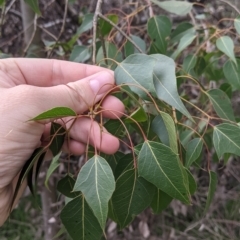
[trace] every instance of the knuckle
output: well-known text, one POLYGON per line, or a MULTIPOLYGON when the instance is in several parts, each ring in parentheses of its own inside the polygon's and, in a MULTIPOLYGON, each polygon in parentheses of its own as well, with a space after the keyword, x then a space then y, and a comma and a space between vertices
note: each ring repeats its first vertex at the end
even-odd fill
POLYGON ((70 100, 72 104, 75 108, 76 109, 78 109, 82 111, 83 109, 87 109, 89 107, 86 100, 87 98, 87 92, 88 92, 84 85, 82 84, 69 83, 69 84, 65 85, 67 86, 66 89, 68 93, 69 97, 70 100))

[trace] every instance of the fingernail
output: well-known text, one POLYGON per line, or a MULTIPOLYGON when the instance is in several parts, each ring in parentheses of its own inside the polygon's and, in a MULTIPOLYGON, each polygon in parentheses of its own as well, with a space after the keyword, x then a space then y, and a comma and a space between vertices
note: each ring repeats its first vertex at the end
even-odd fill
POLYGON ((96 95, 102 94, 108 91, 113 85, 113 77, 110 73, 106 72, 102 72, 95 75, 95 78, 91 79, 89 83, 92 90, 96 95))

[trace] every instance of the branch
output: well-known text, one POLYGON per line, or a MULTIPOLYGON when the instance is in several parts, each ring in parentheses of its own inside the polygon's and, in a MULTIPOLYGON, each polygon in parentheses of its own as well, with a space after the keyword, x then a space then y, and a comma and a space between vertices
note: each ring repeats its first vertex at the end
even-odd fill
POLYGON ((6 8, 5 13, 6 15, 10 9, 11 10, 12 5, 16 2, 16 0, 12 0, 6 8))
POLYGON ((109 19, 102 14, 100 13, 98 13, 99 17, 101 18, 110 24, 122 34, 128 41, 132 43, 137 50, 141 53, 144 53, 141 48, 140 49, 138 45, 136 45, 136 43, 124 32, 123 32, 121 28, 120 28, 114 23, 109 19))
POLYGON ((232 7, 234 10, 235 8, 235 10, 239 15, 240 13, 240 12, 238 8, 234 5, 229 2, 230 1, 221 0, 220 1, 225 3, 232 7))
POLYGON ((6 8, 6 4, 5 2, 2 8, 1 16, 0 23, 0 36, 4 35, 3 34, 3 27, 5 14, 6 8))
POLYGON ((102 1, 104 0, 98 0, 96 7, 96 8, 93 20, 93 46, 92 61, 95 66, 96 62, 96 42, 97 28, 97 24, 98 16, 101 14, 100 9, 101 11, 102 1))
POLYGON ((29 40, 28 44, 27 45, 23 51, 23 56, 25 57, 28 50, 33 41, 34 38, 37 30, 37 14, 35 14, 33 22, 33 31, 30 39, 29 40))
POLYGON ((48 56, 49 59, 52 55, 55 47, 58 43, 60 39, 60 38, 62 35, 64 31, 66 22, 67 15, 68 5, 68 0, 65 0, 65 5, 64 12, 63 21, 60 32, 57 38, 57 40, 54 45, 51 51, 48 56))
POLYGON ((151 2, 150 0, 146 0, 147 4, 148 2, 149 8, 149 16, 151 19, 154 15, 154 14, 151 2))
POLYGON ((102 18, 104 20, 109 23, 109 24, 120 32, 128 41, 132 43, 137 50, 141 53, 144 53, 134 41, 120 28, 113 22, 102 14, 101 12, 101 8, 103 0, 98 0, 94 16, 93 21, 93 47, 92 60, 93 64, 96 64, 96 43, 97 27, 97 23, 98 17, 102 18))

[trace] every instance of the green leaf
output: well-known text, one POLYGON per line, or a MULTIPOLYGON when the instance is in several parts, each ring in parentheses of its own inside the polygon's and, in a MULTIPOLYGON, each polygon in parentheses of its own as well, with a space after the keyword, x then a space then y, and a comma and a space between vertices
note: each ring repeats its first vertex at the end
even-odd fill
POLYGON ((0 6, 3 6, 5 4, 5 0, 0 0, 0 6))
POLYGON ((112 201, 111 199, 109 202, 108 208, 109 206, 108 217, 109 218, 115 222, 117 223, 117 221, 118 221, 113 208, 112 201))
POLYGON ((69 60, 74 62, 83 63, 88 60, 91 56, 89 49, 87 46, 74 46, 74 48, 72 50, 69 60))
POLYGON ((35 192, 33 178, 33 166, 29 171, 27 177, 27 185, 29 188, 29 189, 33 196, 35 196, 35 192))
POLYGON ((66 228, 64 226, 62 227, 61 228, 52 239, 52 240, 57 239, 59 239, 60 236, 67 232, 66 228))
POLYGON ((47 171, 45 182, 45 186, 49 189, 48 182, 50 177, 55 170, 59 167, 60 163, 59 164, 59 159, 61 155, 61 152, 60 152, 55 156, 54 156, 49 167, 47 171))
POLYGON ((41 13, 39 7, 38 0, 24 0, 25 4, 26 2, 36 14, 41 15, 41 13))
POLYGON ((138 156, 143 145, 143 143, 141 143, 137 145, 134 147, 134 153, 138 156))
MULTIPOLYGON (((138 36, 134 35, 130 35, 131 38, 136 45, 144 52, 146 52, 146 44, 144 40, 138 36)), ((134 46, 134 53, 139 53, 139 52, 134 46)))
POLYGON ((188 55, 184 60, 182 68, 183 68, 183 69, 186 73, 190 73, 191 70, 196 66, 197 62, 197 57, 194 55, 188 55))
POLYGON ((69 202, 63 209, 60 215, 62 222, 69 234, 73 240, 96 240, 101 239, 102 233, 103 233, 100 225, 97 219, 90 208, 82 195, 78 197, 69 202))
MULTIPOLYGON (((148 140, 154 140, 155 138, 155 141, 160 142, 156 139, 156 135, 153 131, 151 127, 152 122, 155 117, 155 115, 150 115, 148 112, 148 121, 145 122, 140 124, 142 129, 148 140)), ((139 132, 141 135, 140 129, 139 132)), ((147 106, 147 103, 146 104, 147 106)), ((137 130, 137 127, 136 128, 137 130)))
POLYGON ((237 65, 235 64, 231 61, 230 60, 225 63, 223 67, 224 76, 225 76, 227 80, 235 89, 240 90, 240 59, 237 59, 237 65))
POLYGON ((138 167, 139 175, 146 179, 148 181, 152 183, 158 188, 166 193, 170 196, 179 200, 186 204, 190 204, 190 196, 188 182, 188 177, 186 172, 181 163, 177 154, 173 152, 170 148, 160 143, 149 141, 145 141, 139 154, 138 161, 138 167))
POLYGON ((210 171, 209 174, 210 181, 209 182, 209 188, 208 193, 207 200, 204 212, 204 216, 206 214, 209 208, 214 196, 215 190, 216 192, 217 182, 217 174, 214 172, 210 171))
POLYGON ((224 163, 225 164, 227 164, 228 161, 231 156, 231 154, 229 153, 225 153, 223 157, 224 163))
POLYGON ((115 70, 115 75, 116 83, 119 85, 124 83, 129 84, 129 88, 138 95, 143 98, 147 98, 146 92, 150 92, 150 93, 155 96, 156 92, 159 99, 164 101, 174 107, 181 112, 187 116, 192 120, 191 116, 181 101, 177 91, 175 71, 175 65, 174 61, 170 58, 166 56, 160 54, 156 54, 149 56, 142 54, 133 54, 125 59, 123 62, 121 62, 115 70))
MULTIPOLYGON (((139 53, 139 52, 134 46, 131 42, 127 41, 125 45, 124 46, 124 53, 125 57, 131 56, 130 55, 135 53, 139 53)), ((134 35, 130 35, 130 37, 135 44, 144 52, 146 52, 146 44, 144 40, 139 37, 134 35)))
POLYGON ((129 154, 124 155, 120 160, 119 158, 119 161, 116 167, 115 173, 114 176, 115 174, 115 179, 118 179, 120 175, 128 170, 133 169, 134 164, 133 163, 133 154, 131 153, 129 154))
POLYGON ((33 196, 35 197, 37 193, 38 182, 37 182, 41 167, 44 160, 45 154, 45 153, 39 157, 33 165, 33 166, 29 171, 29 172, 27 176, 27 180, 28 186, 33 196))
POLYGON ((182 131, 180 134, 180 140, 183 146, 186 147, 187 144, 190 140, 194 133, 194 131, 190 130, 185 130, 186 131, 182 131))
POLYGON ((224 123, 218 125, 214 127, 213 136, 213 143, 217 154, 219 159, 225 153, 230 153, 235 154, 240 157, 240 127, 238 126, 226 123, 224 123))
POLYGON ((151 92, 155 92, 154 87, 152 81, 152 71, 155 61, 155 59, 151 58, 147 55, 143 54, 133 54, 128 57, 118 65, 118 66, 115 70, 115 75, 116 83, 119 85, 125 83, 129 84, 129 88, 134 92, 140 96, 145 97, 146 97, 146 93, 141 89, 142 87, 148 91, 151 92))
POLYGON ((149 55, 154 54, 156 54, 161 53, 161 52, 154 43, 153 41, 150 45, 150 48, 148 52, 149 55))
POLYGON ((108 202, 110 199, 115 188, 115 182, 113 174, 111 168, 105 159, 96 155, 89 160, 88 160, 86 164, 82 167, 78 175, 75 186, 73 191, 81 191, 86 199, 87 202, 93 211, 94 214, 97 218, 103 230, 106 223, 108 211, 108 202))
MULTIPOLYGON (((105 19, 100 18, 99 21, 99 28, 101 32, 102 36, 108 35, 113 27, 112 26, 112 25, 104 20, 105 19)), ((118 16, 114 14, 110 14, 106 16, 109 20, 116 24, 117 24, 118 20, 118 16)))
POLYGON ((234 20, 234 26, 238 34, 240 35, 240 16, 239 16, 235 19, 234 20))
POLYGON ((124 56, 127 57, 135 53, 135 49, 133 44, 131 42, 127 41, 124 46, 124 56))
POLYGON ((58 181, 57 185, 57 189, 60 193, 69 198, 74 198, 78 196, 80 194, 77 192, 73 192, 74 184, 75 186, 75 181, 72 176, 71 177, 68 173, 66 176, 59 181, 58 181))
MULTIPOLYGON (((217 64, 216 54, 212 59, 210 58, 209 60, 205 55, 205 59, 208 59, 206 63, 208 63, 207 64, 203 72, 204 75, 209 79, 211 79, 215 81, 219 81, 223 79, 224 77, 223 70, 224 69, 217 64)), ((220 59, 220 56, 219 57, 220 59)))
POLYGON ((223 93, 224 91, 226 95, 227 93, 228 98, 231 99, 232 97, 232 88, 230 84, 228 83, 225 83, 221 84, 219 89, 223 91, 223 93))
POLYGON ((81 26, 77 29, 77 31, 71 38, 67 43, 67 47, 68 46, 70 50, 74 47, 73 46, 78 39, 81 35, 82 33, 90 30, 91 28, 92 30, 93 24, 93 18, 94 14, 90 13, 91 14, 85 14, 83 18, 81 26))
POLYGON ((151 203, 151 207, 154 213, 156 214, 160 214, 163 210, 167 208, 173 199, 172 197, 171 197, 167 194, 159 189, 156 188, 155 190, 155 194, 151 203))
POLYGON ((135 169, 130 169, 125 172, 117 179, 116 184, 116 189, 112 197, 113 210, 118 223, 121 229, 125 227, 132 221, 134 217, 140 213, 149 206, 152 200, 154 192, 154 188, 152 184, 151 184, 141 177, 137 177, 137 173, 135 169))
POLYGON ((42 113, 31 119, 30 120, 30 121, 47 120, 45 119, 56 118, 61 118, 70 116, 74 116, 78 115, 71 109, 66 107, 56 107, 42 113))
POLYGON ((197 59, 197 63, 194 69, 194 70, 198 76, 199 76, 204 73, 205 73, 205 68, 207 67, 207 63, 203 57, 198 57, 197 59))
POLYGON ((216 44, 217 48, 225 54, 237 65, 236 60, 234 52, 234 44, 232 39, 228 36, 223 36, 219 38, 218 38, 216 42, 216 44))
MULTIPOLYGON (((115 176, 115 170, 119 161, 120 161, 121 158, 125 156, 125 154, 121 152, 116 152, 115 154, 111 155, 103 154, 102 157, 107 161, 111 168, 115 176)), ((114 136, 116 136, 115 134, 114 136)))
POLYGON ((179 42, 182 37, 189 33, 195 34, 195 30, 193 25, 191 23, 187 22, 183 22, 181 23, 177 26, 175 30, 174 29, 170 36, 172 42, 179 42))
MULTIPOLYGON (((12 200, 10 205, 10 209, 9 209, 11 212, 14 203, 18 194, 19 190, 21 187, 24 181, 30 172, 30 176, 33 176, 33 172, 31 172, 34 165, 37 161, 44 158, 46 151, 44 148, 40 147, 40 148, 35 149, 33 153, 30 158, 26 161, 19 175, 19 177, 17 182, 16 187, 14 191, 12 200)), ((32 192, 34 192, 33 189, 33 184, 31 183, 29 184, 32 192)), ((30 181, 30 177, 29 180, 27 181, 30 181)))
POLYGON ((176 50, 172 55, 172 58, 175 59, 177 58, 179 54, 193 42, 196 37, 195 33, 190 32, 190 33, 185 34, 180 40, 179 44, 176 50))
POLYGON ((183 16, 191 12, 193 4, 185 1, 173 1, 175 0, 169 1, 161 1, 161 2, 158 0, 150 0, 154 3, 166 11, 173 13, 177 15, 183 16))
POLYGON ((189 187, 189 191, 192 196, 196 191, 197 189, 197 185, 195 180, 193 176, 189 170, 187 169, 185 169, 188 175, 189 187))
POLYGON ((105 41, 106 58, 105 58, 103 50, 103 47, 101 46, 98 51, 96 58, 96 60, 98 64, 102 64, 106 61, 112 68, 115 68, 117 66, 115 62, 121 62, 122 60, 122 55, 118 48, 114 44, 107 41, 105 41), (115 61, 111 61, 112 58, 115 61))
POLYGON ((192 120, 192 118, 190 114, 183 104, 181 100, 177 91, 176 79, 175 72, 175 62, 170 58, 166 56, 158 54, 155 54, 150 56, 154 57, 153 58, 157 59, 157 60, 153 69, 153 81, 156 92, 159 99, 164 101, 170 105, 175 108, 190 119, 192 120))
POLYGON ((219 89, 213 89, 206 92, 210 100, 213 105, 214 109, 219 117, 223 119, 231 120, 231 121, 235 122, 235 119, 233 111, 231 104, 231 102, 228 97, 226 93, 225 93, 219 89))
POLYGON ((104 126, 108 131, 110 133, 115 136, 119 137, 123 135, 124 128, 122 124, 119 120, 115 119, 111 119, 107 121, 104 125, 104 126))
POLYGON ((193 162, 197 160, 201 153, 203 145, 202 139, 200 138, 194 138, 194 139, 189 142, 188 141, 186 152, 186 159, 185 164, 186 168, 189 168, 192 164, 193 162))
POLYGON ((51 123, 50 137, 53 137, 52 141, 49 147, 53 155, 54 156, 55 156, 61 151, 64 141, 65 141, 66 131, 62 125, 54 122, 51 123))
POLYGON ((136 109, 129 117, 125 119, 125 122, 129 123, 133 123, 135 119, 136 122, 144 122, 148 120, 148 117, 146 113, 143 108, 144 107, 140 107, 136 109))
POLYGON ((174 122, 170 115, 166 114, 168 113, 161 112, 160 115, 156 116, 153 121, 151 126, 153 131, 157 134, 162 143, 168 146, 172 149, 173 152, 178 153, 178 148, 176 131, 174 122))
POLYGON ((34 164, 41 160, 42 159, 44 159, 46 152, 46 150, 44 148, 40 147, 36 149, 35 150, 30 158, 28 159, 26 163, 22 169, 21 173, 19 174, 23 177, 21 179, 21 184, 22 184, 30 170, 33 168, 34 164), (22 175, 22 171, 23 171, 23 175, 22 175))
POLYGON ((93 18, 94 14, 90 13, 91 14, 85 14, 81 25, 77 30, 77 32, 78 36, 82 34, 82 33, 91 29, 92 29, 93 25, 93 18))
POLYGON ((149 19, 147 25, 148 34, 154 43, 157 47, 163 54, 166 53, 167 47, 167 43, 166 39, 170 34, 172 25, 169 19, 165 16, 156 16, 149 19))

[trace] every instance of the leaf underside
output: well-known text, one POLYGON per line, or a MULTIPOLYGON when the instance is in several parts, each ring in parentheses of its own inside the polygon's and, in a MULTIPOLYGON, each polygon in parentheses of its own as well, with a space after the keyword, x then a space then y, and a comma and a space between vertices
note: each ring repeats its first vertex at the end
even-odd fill
POLYGON ((78 175, 73 191, 81 191, 87 202, 93 211, 94 214, 97 218, 103 230, 106 224, 108 209, 108 203, 112 195, 115 188, 115 181, 111 167, 109 165, 105 159, 99 156, 95 155, 90 159, 87 162, 81 169, 78 175))

